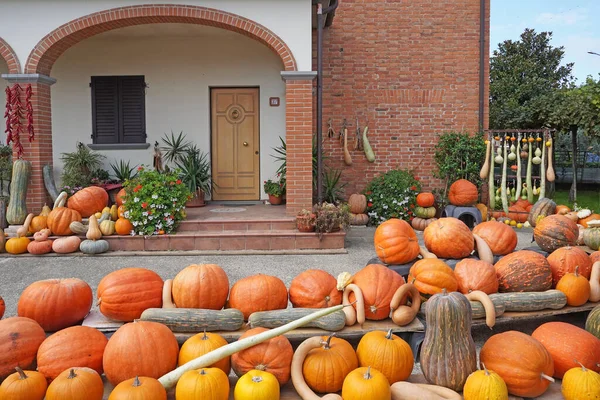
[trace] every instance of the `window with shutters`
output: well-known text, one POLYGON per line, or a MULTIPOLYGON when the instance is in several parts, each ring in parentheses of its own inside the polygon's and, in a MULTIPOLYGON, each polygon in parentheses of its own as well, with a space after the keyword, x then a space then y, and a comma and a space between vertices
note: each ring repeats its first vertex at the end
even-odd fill
POLYGON ((91 76, 93 144, 121 144, 146 143, 145 105, 145 90, 146 86, 144 76, 91 76))

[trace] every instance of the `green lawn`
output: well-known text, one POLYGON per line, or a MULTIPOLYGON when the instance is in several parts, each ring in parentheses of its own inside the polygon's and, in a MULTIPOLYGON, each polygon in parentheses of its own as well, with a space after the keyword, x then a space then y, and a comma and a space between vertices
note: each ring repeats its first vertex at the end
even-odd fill
MULTIPOLYGON (((580 208, 589 208, 597 212, 600 212, 600 190, 577 190, 577 203, 580 208)), ((554 197, 554 201, 558 204, 565 204, 572 208, 573 204, 568 201, 569 197, 569 190, 560 188, 555 192, 554 197)))

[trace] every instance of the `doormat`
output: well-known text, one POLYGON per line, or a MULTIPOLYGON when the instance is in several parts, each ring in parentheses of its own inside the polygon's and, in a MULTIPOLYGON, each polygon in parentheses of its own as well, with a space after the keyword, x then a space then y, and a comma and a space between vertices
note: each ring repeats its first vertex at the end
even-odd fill
POLYGON ((246 208, 238 207, 228 207, 226 208, 217 208, 209 210, 212 212, 221 213, 235 213, 242 212, 246 211, 246 208))

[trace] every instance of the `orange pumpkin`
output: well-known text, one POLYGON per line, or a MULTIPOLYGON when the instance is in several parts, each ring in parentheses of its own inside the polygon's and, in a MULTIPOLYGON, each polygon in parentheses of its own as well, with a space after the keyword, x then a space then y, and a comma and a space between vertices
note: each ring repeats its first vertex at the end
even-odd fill
POLYGON ((478 290, 488 294, 490 294, 498 292, 499 284, 496 275, 496 271, 493 265, 485 261, 468 258, 465 258, 456 264, 454 271, 458 286, 458 291, 465 294, 478 290))
POLYGON ((282 309, 287 308, 288 300, 287 287, 278 277, 261 274, 256 275, 250 276, 237 281, 231 288, 229 300, 229 307, 239 309, 243 314, 246 321, 252 312, 282 309))
POLYGON ((474 238, 472 233, 465 223, 456 218, 439 218, 424 229, 424 241, 428 250, 441 258, 449 258, 460 259, 469 256, 474 249, 474 238))
POLYGON ((343 339, 331 336, 327 337, 322 337, 322 346, 309 351, 303 363, 302 373, 306 382, 312 390, 322 393, 330 393, 340 391, 345 378, 350 372, 358 367, 358 361, 357 356, 351 344, 343 339), (327 370, 327 374, 322 372, 327 370))
POLYGON ((362 337, 357 347, 357 355, 360 367, 372 367, 384 374, 390 384, 408 379, 410 377, 414 364, 414 356, 409 344, 398 336, 392 333, 392 328, 387 332, 373 330, 367 333, 362 337))
POLYGON ((173 300, 178 308, 197 308, 219 310, 225 306, 229 292, 229 281, 225 272, 219 265, 213 264, 192 264, 180 271, 173 280, 172 289, 173 300))
POLYGON ((289 297, 290 301, 294 307, 305 308, 322 308, 329 307, 341 304, 342 300, 342 292, 337 289, 337 279, 325 271, 317 269, 310 269, 301 273, 292 280, 289 290, 289 297))
MULTIPOLYGON (((280 384, 283 385, 289 381, 291 365, 293 354, 293 349, 288 339, 284 336, 277 336, 273 338, 249 348, 233 354, 231 358, 232 368, 237 375, 241 376, 251 370, 256 369, 269 372, 275 376, 280 384)), ((259 327, 250 329, 240 336, 239 340, 267 331, 268 329, 259 327)))
POLYGON ((513 252, 517 245, 518 239, 515 230, 503 223, 496 221, 487 221, 475 226, 473 233, 481 237, 488 245, 494 255, 505 255, 513 252))
POLYGON ((350 208, 350 212, 354 214, 361 214, 365 212, 367 207, 367 200, 365 195, 356 193, 349 196, 348 203, 350 208))
MULTIPOLYGON (((180 366, 192 360, 218 348, 222 347, 228 344, 228 343, 223 337, 216 333, 204 332, 203 333, 199 333, 187 339, 183 344, 179 352, 178 361, 178 365, 180 366)), ((231 360, 230 356, 228 356, 207 367, 212 367, 221 369, 226 375, 229 375, 231 367, 231 360)))
POLYGON ((38 255, 46 254, 52 251, 53 240, 38 241, 36 240, 28 243, 27 247, 27 251, 31 254, 38 255))
POLYGON ((586 252, 577 247, 566 246, 557 249, 546 258, 552 271, 552 283, 554 287, 565 274, 574 272, 576 267, 579 267, 579 273, 584 277, 589 280, 591 275, 592 261, 586 252))
POLYGON ((570 212, 571 212, 571 210, 568 206, 564 205, 557 205, 555 210, 555 214, 564 215, 570 212))
POLYGON ((118 218, 124 218, 124 214, 125 210, 123 205, 119 205, 117 209, 118 218))
POLYGON ((534 238, 539 247, 545 251, 551 252, 561 247, 570 245, 572 246, 576 244, 579 236, 579 230, 576 223, 570 220, 565 216, 553 214, 542 218, 536 225, 534 231, 534 238))
POLYGON ((588 222, 595 220, 600 220, 600 214, 594 213, 592 213, 592 214, 585 218, 579 219, 577 223, 585 228, 589 227, 588 226, 588 222))
POLYGON ((103 208, 107 206, 109 197, 107 192, 103 188, 96 186, 89 186, 78 191, 69 198, 67 204, 68 208, 78 211, 82 217, 88 217, 98 212, 102 211, 103 208))
POLYGON ((144 376, 157 379, 175 368, 177 363, 179 348, 176 338, 169 328, 160 323, 145 321, 130 322, 120 327, 109 340, 103 355, 103 367, 106 378, 114 385, 137 376, 144 376))
POLYGON ((25 369, 29 369, 34 363, 38 349, 41 344, 46 338, 45 332, 36 321, 29 318, 19 317, 11 317, 0 321, 0 381, 15 371, 15 367, 20 366, 25 369))
MULTIPOLYGON (((354 275, 353 282, 361 289, 364 299, 365 318, 372 320, 382 320, 389 317, 390 312, 390 303, 394 294, 399 287, 406 283, 402 276, 390 269, 380 264, 369 264, 354 275)), ((348 298, 351 303, 355 301, 355 296, 353 291, 348 298)))
POLYGON ((125 199, 126 195, 125 189, 123 188, 119 190, 119 191, 116 195, 115 200, 117 207, 121 207, 125 199))
POLYGON ((47 387, 46 379, 41 373, 34 371, 23 371, 20 367, 16 367, 17 372, 10 375, 4 380, 0 386, 0 399, 29 400, 44 400, 47 387))
POLYGON ((447 292, 453 292, 458 290, 458 284, 454 272, 446 263, 438 259, 423 259, 416 262, 410 269, 408 277, 408 281, 414 284, 422 295, 429 296, 437 293, 441 293, 445 288, 447 292))
POLYGON ((589 280, 579 274, 579 267, 576 265, 574 273, 568 273, 563 276, 556 285, 556 289, 564 293, 567 298, 567 304, 570 306, 580 306, 584 304, 589 300, 591 289, 589 280))
POLYGON ((104 334, 96 329, 86 326, 73 326, 57 332, 46 339, 39 348, 37 356, 37 365, 38 371, 44 374, 48 380, 52 380, 65 370, 74 366, 85 367, 91 368, 101 374, 103 373, 102 362, 103 354, 108 340, 104 334))
POLYGON ((509 213, 508 217, 512 220, 514 220, 518 222, 523 223, 527 221, 528 215, 527 211, 523 208, 515 204, 515 205, 509 207, 509 213))
POLYGON ((115 223, 115 232, 120 235, 129 235, 133 229, 134 229, 132 224, 129 220, 125 218, 119 217, 115 223))
POLYGON ((416 259, 419 253, 419 248, 418 239, 415 232, 409 224, 403 220, 393 218, 384 222, 377 227, 374 236, 374 242, 375 250, 380 260, 387 264, 404 264, 416 259))
POLYGON ((478 192, 477 188, 474 184, 469 181, 464 179, 460 179, 455 182, 450 186, 448 194, 448 198, 451 204, 458 206, 469 206, 477 203, 478 197, 478 192))
POLYGON ((29 232, 34 233, 38 232, 43 229, 47 228, 47 216, 43 216, 39 215, 34 217, 33 218, 29 227, 29 232))
POLYGON ((18 301, 17 312, 19 316, 33 319, 39 323, 45 331, 57 331, 76 324, 81 321, 90 311, 93 300, 92 289, 84 280, 74 278, 66 279, 51 279, 34 282, 23 291, 18 301))
POLYGON ((528 250, 521 250, 505 256, 498 261, 494 266, 499 284, 499 292, 527 292, 544 291, 550 289, 552 285, 552 273, 549 264, 544 256, 536 252, 528 250))
POLYGON ((148 308, 162 308, 162 293, 164 283, 162 279, 156 272, 143 268, 132 267, 114 271, 105 276, 100 282, 97 289, 97 294, 100 312, 106 316, 114 320, 127 322, 140 318, 142 312, 148 308))
POLYGON ((81 222, 82 218, 81 214, 77 211, 64 207, 58 207, 51 211, 47 218, 47 227, 51 230, 53 234, 58 235, 68 236, 74 234, 69 227, 72 221, 77 221, 81 222))
POLYGON ((108 400, 167 400, 167 392, 161 383, 157 379, 146 377, 136 377, 122 382, 114 388, 109 397, 108 400))
POLYGON ((63 371, 48 387, 46 394, 46 400, 100 400, 103 398, 104 386, 102 379, 98 373, 92 369, 84 367, 75 367, 63 371))
POLYGON ((435 202, 435 198, 433 194, 429 192, 422 192, 417 195, 416 200, 417 205, 423 207, 429 207, 433 206, 435 202))

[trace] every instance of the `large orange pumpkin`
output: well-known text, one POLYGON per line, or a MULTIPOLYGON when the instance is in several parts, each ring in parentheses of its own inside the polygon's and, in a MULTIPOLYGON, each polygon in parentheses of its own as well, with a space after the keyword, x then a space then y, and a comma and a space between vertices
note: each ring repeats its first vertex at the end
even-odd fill
POLYGON ((337 280, 330 274, 325 271, 317 269, 303 271, 292 280, 289 290, 289 297, 290 301, 294 307, 305 308, 322 308, 329 307, 341 304, 342 300, 342 294, 337 288, 337 280))
MULTIPOLYGON (((273 338, 249 348, 233 354, 231 358, 232 368, 237 375, 241 376, 251 370, 256 369, 269 372, 275 376, 280 384, 283 385, 289 381, 291 371, 290 371, 293 354, 293 349, 289 341, 285 336, 281 335, 273 338)), ((259 327, 250 329, 240 336, 239 340, 267 331, 268 329, 259 327)))
POLYGON ((590 279, 592 263, 590 256, 584 251, 577 247, 566 246, 557 249, 548 256, 547 259, 552 271, 553 286, 555 286, 562 277, 567 273, 571 273, 575 271, 575 267, 579 266, 579 273, 587 279, 590 279))
POLYGON ((422 192, 417 195, 416 200, 417 205, 421 207, 429 207, 433 206, 435 202, 435 198, 433 194, 429 192, 422 192))
POLYGON ((33 319, 39 323, 45 331, 57 331, 76 324, 81 321, 90 311, 93 301, 92 289, 84 280, 74 278, 66 279, 51 279, 34 282, 23 291, 18 301, 17 312, 19 316, 33 319))
POLYGON ((553 214, 545 217, 540 220, 535 227, 534 232, 534 238, 539 247, 545 251, 551 252, 561 247, 570 245, 571 246, 575 246, 579 235, 579 230, 576 223, 562 215, 553 214))
POLYGON ((97 289, 97 296, 99 300, 99 308, 101 313, 110 318, 115 320, 128 322, 140 318, 143 311, 149 308, 162 308, 162 300, 163 280, 156 272, 143 268, 132 267, 114 271, 105 276, 100 282, 97 289))
POLYGON ((51 211, 47 218, 47 225, 48 227, 54 235, 68 236, 74 234, 69 227, 72 221, 77 221, 81 222, 82 218, 81 214, 77 211, 64 207, 58 207, 51 211))
POLYGON ((46 337, 44 331, 37 322, 29 318, 19 317, 11 317, 0 321, 0 381, 14 372, 17 365, 24 369, 28 369, 33 365, 39 347, 46 337))
POLYGON ((103 188, 96 186, 90 186, 78 191, 69 198, 67 204, 68 208, 78 211, 82 217, 88 217, 98 212, 102 211, 103 208, 107 206, 109 197, 107 192, 103 188))
POLYGON ((539 341, 524 333, 516 331, 507 331, 490 337, 482 347, 480 353, 480 362, 485 365, 487 369, 496 372, 505 382, 509 393, 515 396, 530 397, 538 397, 546 391, 551 382, 541 374, 551 377, 554 373, 554 364, 551 356, 544 346, 539 341))
POLYGON ((550 289, 552 285, 552 273, 549 265, 545 257, 537 252, 526 250, 521 250, 505 256, 498 261, 494 266, 498 280, 500 292, 527 292, 544 291, 550 289))
POLYGON ((106 346, 103 357, 103 365, 105 376, 114 385, 137 376, 144 376, 157 379, 175 368, 177 364, 179 349, 177 340, 169 328, 160 323, 145 321, 139 321, 122 325, 113 335, 106 346))
POLYGON ((456 264, 454 272, 458 285, 458 289, 461 293, 466 294, 477 290, 482 291, 488 294, 497 293, 499 286, 496 271, 493 265, 485 261, 468 258, 465 258, 456 264))
POLYGON ((437 293, 441 293, 445 288, 447 292, 452 292, 457 291, 458 285, 454 272, 446 263, 441 260, 428 258, 417 261, 411 268, 408 277, 408 281, 414 284, 422 295, 429 296, 437 293))
MULTIPOLYGON (((372 320, 381 320, 389 317, 390 310, 390 303, 394 294, 399 287, 406 283, 402 276, 390 269, 380 264, 369 264, 354 275, 353 281, 362 291, 364 299, 365 318, 372 320)), ((355 302, 355 297, 353 291, 349 297, 349 302, 355 302)))
POLYGON ((517 245, 518 239, 515 230, 506 224, 496 221, 487 221, 475 226, 473 233, 481 237, 488 245, 494 255, 505 255, 513 252, 517 245))
POLYGON ((192 264, 180 271, 173 280, 172 289, 172 293, 175 304, 180 308, 197 308, 219 310, 225 306, 229 292, 229 281, 225 272, 219 265, 213 264, 192 264))
POLYGON ((350 343, 343 339, 330 336, 328 337, 322 337, 322 346, 309 351, 302 365, 302 373, 306 382, 312 390, 322 393, 330 393, 340 391, 345 378, 350 372, 359 367, 358 362, 357 355, 350 343))
POLYGON ((96 329, 86 326, 73 326, 57 332, 46 339, 39 348, 37 356, 37 363, 38 371, 44 374, 48 380, 52 380, 65 370, 74 366, 83 367, 88 367, 96 371, 100 374, 103 372, 102 363, 103 354, 108 341, 105 335, 96 329))
POLYGON ((547 322, 538 327, 532 334, 532 337, 542 343, 551 356, 554 363, 554 377, 562 379, 563 376, 569 369, 578 367, 580 362, 585 367, 599 373, 600 369, 600 340, 590 333, 585 330, 574 325, 562 322, 547 322))
POLYGON ((418 239, 415 232, 409 224, 403 220, 393 218, 384 222, 377 227, 374 236, 374 244, 377 255, 381 261, 387 264, 405 264, 417 258, 419 251, 418 239))
POLYGON ((129 235, 133 229, 133 225, 132 224, 128 219, 121 217, 119 217, 115 223, 115 232, 120 235, 129 235))
POLYGON ((229 300, 229 307, 239 309, 243 314, 246 321, 252 312, 282 309, 287 308, 288 300, 287 287, 278 277, 261 274, 251 276, 246 277, 236 282, 231 288, 229 300))
POLYGON ((472 233, 464 222, 456 218, 440 218, 426 227, 424 231, 424 241, 428 250, 441 258, 450 258, 457 259, 464 258, 470 255, 474 249, 474 238, 472 233))
POLYGON ((477 203, 478 197, 478 192, 477 188, 474 184, 469 181, 464 179, 460 179, 455 182, 450 186, 448 194, 448 198, 451 204, 458 206, 469 206, 477 203))
POLYGON ((116 193, 115 199, 117 207, 120 207, 123 203, 125 199, 126 195, 125 189, 123 187, 122 190, 121 188, 117 194, 116 193))

